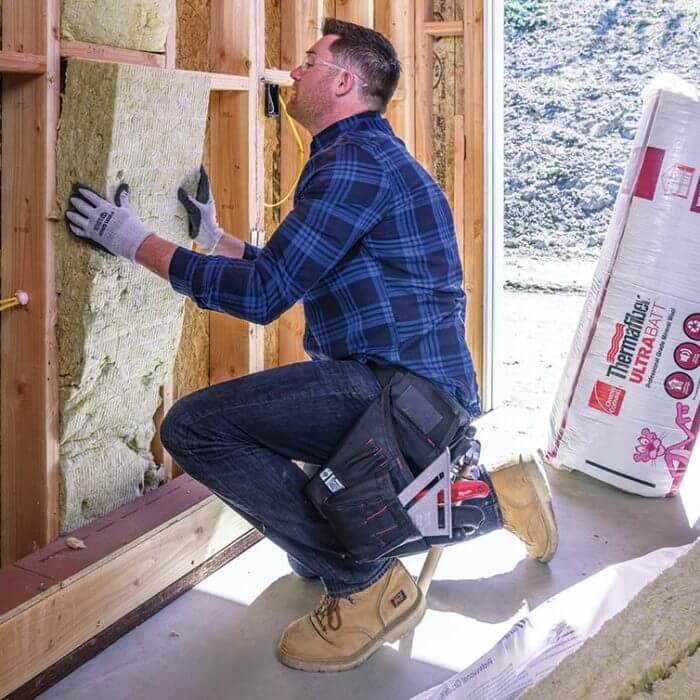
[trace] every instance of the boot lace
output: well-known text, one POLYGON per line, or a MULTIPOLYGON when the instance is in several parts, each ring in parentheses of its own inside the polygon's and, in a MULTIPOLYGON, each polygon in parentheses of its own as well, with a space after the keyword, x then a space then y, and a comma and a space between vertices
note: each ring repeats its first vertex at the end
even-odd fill
POLYGON ((326 595, 323 595, 319 607, 314 610, 313 613, 321 629, 324 633, 329 629, 332 631, 336 631, 341 627, 340 604, 340 599, 326 595))

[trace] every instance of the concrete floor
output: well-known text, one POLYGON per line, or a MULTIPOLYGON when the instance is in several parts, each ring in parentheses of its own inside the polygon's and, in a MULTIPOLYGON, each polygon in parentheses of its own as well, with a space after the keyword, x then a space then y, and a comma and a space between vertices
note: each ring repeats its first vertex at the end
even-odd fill
MULTIPOLYGON (((137 628, 40 697, 45 699, 104 700, 167 698, 171 700, 209 699, 268 700, 320 697, 336 700, 366 698, 405 699, 448 678, 487 651, 508 630, 508 621, 526 599, 530 608, 611 564, 626 561, 659 548, 686 544, 700 535, 697 519, 700 502, 700 485, 694 477, 683 492, 698 494, 694 502, 685 495, 675 499, 650 500, 622 493, 579 473, 550 472, 562 537, 560 551, 548 567, 528 559, 520 543, 506 532, 498 532, 445 551, 429 593, 429 611, 411 638, 383 648, 362 667, 342 674, 308 674, 290 670, 278 664, 272 652, 278 635, 290 620, 309 611, 319 599, 320 585, 299 579, 290 573, 284 553, 266 540, 260 543, 137 628)), ((413 574, 419 573, 423 556, 405 560, 413 574)))

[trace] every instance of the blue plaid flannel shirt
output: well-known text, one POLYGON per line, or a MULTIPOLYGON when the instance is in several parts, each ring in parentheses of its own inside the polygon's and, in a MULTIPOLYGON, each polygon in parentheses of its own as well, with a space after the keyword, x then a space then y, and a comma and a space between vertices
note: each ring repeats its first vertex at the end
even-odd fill
POLYGON ((310 157, 299 180, 292 210, 262 249, 247 245, 242 259, 203 255, 178 247, 169 269, 173 289, 192 298, 200 307, 223 312, 261 325, 271 322, 298 301, 303 300, 306 322, 304 349, 314 359, 354 360, 401 366, 434 381, 453 395, 475 417, 481 410, 473 363, 465 339, 465 297, 453 219, 443 192, 394 134, 388 122, 376 112, 364 112, 337 122, 313 137, 310 157))

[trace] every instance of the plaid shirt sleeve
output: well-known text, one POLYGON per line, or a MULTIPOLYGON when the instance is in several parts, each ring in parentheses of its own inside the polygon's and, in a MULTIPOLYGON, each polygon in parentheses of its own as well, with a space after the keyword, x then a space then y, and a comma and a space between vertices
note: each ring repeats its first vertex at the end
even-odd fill
POLYGON ((277 229, 265 247, 260 249, 247 245, 242 259, 203 255, 180 247, 176 251, 170 264, 170 281, 175 290, 192 298, 200 307, 223 312, 259 324, 271 322, 294 304, 348 253, 367 232, 371 231, 382 218, 390 201, 389 187, 385 173, 373 155, 355 143, 346 143, 319 152, 309 163, 297 190, 294 208, 277 229))

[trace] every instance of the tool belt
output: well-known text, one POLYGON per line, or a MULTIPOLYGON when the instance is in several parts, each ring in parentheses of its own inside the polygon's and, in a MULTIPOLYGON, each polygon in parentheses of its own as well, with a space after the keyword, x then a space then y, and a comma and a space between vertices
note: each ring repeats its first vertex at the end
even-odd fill
MULTIPOLYGON (((485 522, 484 511, 472 502, 452 507, 453 479, 457 473, 477 463, 480 447, 468 414, 456 400, 432 382, 400 368, 372 367, 383 386, 382 392, 368 407, 323 466, 306 485, 305 493, 329 524, 352 557, 359 562, 373 561, 379 558, 423 551, 431 546, 450 544, 472 537, 485 522)), ((480 471, 478 484, 465 484, 477 497, 492 498, 490 480, 480 471)))

